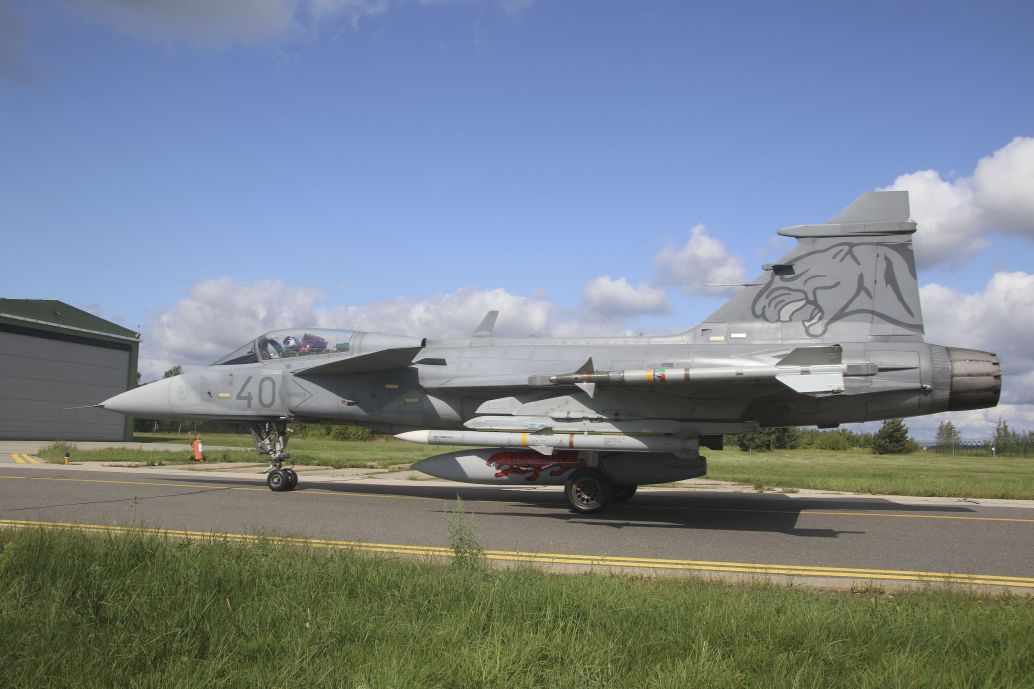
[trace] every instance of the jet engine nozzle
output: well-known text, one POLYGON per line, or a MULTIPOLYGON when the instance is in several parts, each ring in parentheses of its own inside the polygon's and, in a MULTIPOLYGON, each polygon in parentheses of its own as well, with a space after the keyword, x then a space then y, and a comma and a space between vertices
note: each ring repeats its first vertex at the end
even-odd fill
POLYGON ((992 353, 968 349, 947 347, 946 349, 950 363, 951 381, 948 411, 955 411, 977 409, 992 407, 998 404, 1001 390, 1001 368, 998 356, 992 353))

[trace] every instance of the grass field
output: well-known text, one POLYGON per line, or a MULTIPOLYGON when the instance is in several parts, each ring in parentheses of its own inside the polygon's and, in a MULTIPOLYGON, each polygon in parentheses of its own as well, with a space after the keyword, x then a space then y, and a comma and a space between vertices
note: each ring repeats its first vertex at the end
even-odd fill
POLYGON ((291 548, 271 544, 187 543, 136 535, 90 537, 72 532, 0 531, 0 575, 6 591, 0 599, 0 686, 7 688, 64 687, 514 687, 658 687, 962 687, 1029 688, 1034 669, 1034 599, 931 591, 890 594, 818 593, 769 585, 729 585, 697 579, 632 579, 615 575, 553 575, 530 569, 497 570, 480 566, 476 557, 458 560, 459 566, 291 548))
MULTIPOLYGON (((304 465, 319 465, 338 468, 372 466, 382 468, 410 464, 433 454, 443 453, 462 448, 447 446, 431 447, 397 440, 389 437, 379 436, 367 441, 355 441, 291 437, 288 448, 292 456, 291 462, 304 465)), ((36 453, 47 461, 61 462, 66 451, 70 451, 74 461, 123 461, 154 465, 163 464, 181 464, 191 462, 187 435, 139 433, 134 436, 134 441, 146 443, 183 443, 183 451, 148 450, 144 451, 118 448, 106 448, 93 450, 71 449, 63 444, 55 444, 36 453)), ((265 458, 257 454, 250 435, 205 433, 203 437, 208 461, 221 462, 265 462, 265 458), (214 450, 213 447, 230 447, 236 450, 214 450)))
POLYGON ((883 494, 983 498, 1034 499, 1034 460, 1021 458, 955 457, 922 452, 904 456, 874 455, 866 451, 833 452, 816 450, 791 450, 766 453, 746 453, 734 450, 704 452, 708 457, 708 478, 736 481, 760 487, 787 488, 802 488, 883 494))

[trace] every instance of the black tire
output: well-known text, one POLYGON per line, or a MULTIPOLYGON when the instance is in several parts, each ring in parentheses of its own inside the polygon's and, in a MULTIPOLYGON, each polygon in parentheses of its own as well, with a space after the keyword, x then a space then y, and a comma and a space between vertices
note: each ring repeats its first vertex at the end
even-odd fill
POLYGON ((617 502, 626 502, 632 498, 636 493, 638 486, 634 484, 630 486, 625 486, 615 487, 610 500, 617 502))
POLYGON ((284 473, 287 475, 289 484, 289 490, 293 490, 297 487, 299 479, 297 473, 292 469, 283 469, 284 473))
POLYGON ((267 485, 273 492, 281 492, 290 490, 290 483, 287 475, 283 469, 275 469, 267 474, 267 485))
POLYGON ((599 471, 588 469, 579 471, 572 475, 565 484, 565 495, 572 510, 577 513, 586 514, 596 513, 606 508, 611 496, 612 490, 610 481, 599 471))

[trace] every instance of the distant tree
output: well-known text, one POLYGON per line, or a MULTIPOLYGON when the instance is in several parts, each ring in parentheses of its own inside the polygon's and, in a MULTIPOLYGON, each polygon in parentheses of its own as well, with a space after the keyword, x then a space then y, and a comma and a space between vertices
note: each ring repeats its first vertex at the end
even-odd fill
POLYGON ((163 375, 165 379, 177 376, 182 374, 183 370, 182 366, 177 364, 173 367, 165 371, 163 375))
POLYGON ((760 432, 737 435, 736 443, 740 450, 747 452, 769 452, 773 450, 773 440, 771 434, 767 432, 772 429, 766 429, 760 432))
POLYGON ((994 433, 994 445, 995 449, 998 454, 1007 453, 1015 449, 1020 443, 1020 436, 1014 431, 1010 429, 1006 420, 999 418, 994 433))
POLYGON ((819 434, 814 443, 814 447, 817 449, 837 451, 845 451, 850 449, 851 445, 849 438, 849 431, 837 431, 830 431, 819 434))
POLYGON ((873 438, 872 450, 874 454, 904 454, 914 451, 917 446, 909 437, 908 430, 900 417, 885 420, 873 438))
POLYGON ((767 452, 777 449, 795 449, 801 445, 801 430, 795 426, 785 428, 766 428, 759 432, 741 435, 736 438, 736 444, 741 450, 749 452, 754 451, 767 452))
POLYGON ((801 446, 801 430, 797 427, 787 427, 783 428, 766 429, 771 430, 772 440, 773 449, 795 449, 801 446))
POLYGON ((953 448, 959 444, 960 440, 960 434, 958 430, 951 421, 947 420, 939 424, 936 435, 936 442, 938 449, 942 452, 953 448))

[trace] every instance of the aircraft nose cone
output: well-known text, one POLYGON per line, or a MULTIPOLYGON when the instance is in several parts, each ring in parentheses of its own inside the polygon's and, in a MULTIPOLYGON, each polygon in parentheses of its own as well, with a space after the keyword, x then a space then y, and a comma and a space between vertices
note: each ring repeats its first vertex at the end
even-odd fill
POLYGON ((100 406, 105 409, 128 415, 149 418, 159 418, 171 416, 170 393, 173 379, 163 379, 122 393, 102 402, 100 406))

